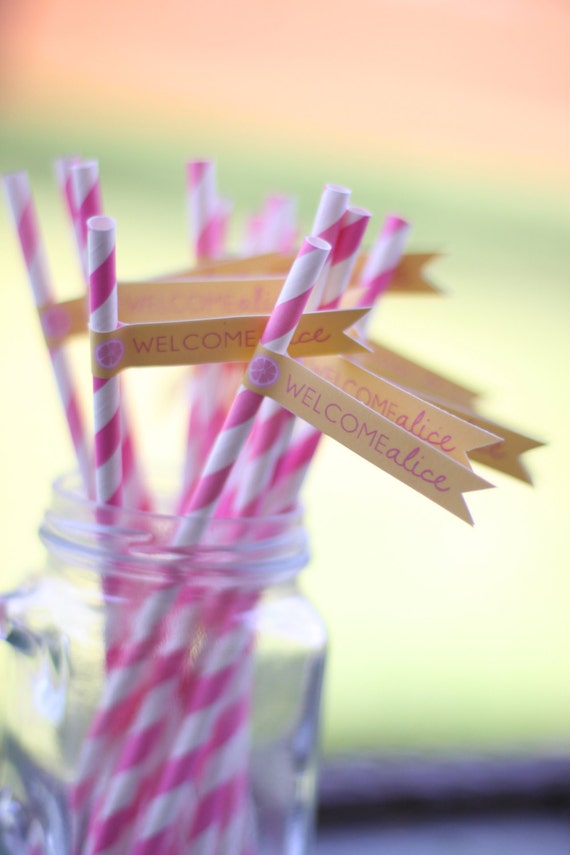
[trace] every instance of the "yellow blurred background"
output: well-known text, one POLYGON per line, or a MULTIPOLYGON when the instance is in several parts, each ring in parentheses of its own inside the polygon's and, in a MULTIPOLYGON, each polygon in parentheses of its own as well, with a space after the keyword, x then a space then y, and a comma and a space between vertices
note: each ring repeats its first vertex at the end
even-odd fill
MULTIPOLYGON (((386 298, 374 320, 377 339, 486 393, 486 414, 549 443, 526 456, 535 489, 479 468, 498 488, 467 497, 476 523, 472 529, 327 440, 321 447, 305 495, 314 556, 304 586, 325 616, 332 640, 325 699, 325 749, 566 751, 570 735, 570 549, 567 533, 569 310, 570 10, 565 0, 462 0, 359 0, 353 3, 291 0, 284 6, 249 0, 240 3, 102 0, 95 5, 56 0, 5 0, 0 9, 0 170, 26 169, 30 173, 58 297, 76 296, 80 279, 51 164, 56 157, 76 152, 99 160, 105 208, 117 221, 119 277, 147 276, 189 263, 184 198, 184 162, 194 156, 216 158, 220 191, 235 200, 234 243, 239 243, 245 217, 273 189, 296 195, 303 229, 309 227, 325 181, 350 186, 353 202, 374 212, 368 242, 378 233, 385 212, 396 211, 413 223, 410 249, 445 252, 429 271, 447 297, 386 298)), ((0 354, 2 369, 1 513, 3 546, 1 587, 7 587, 43 560, 36 533, 53 477, 74 464, 6 206, 0 210, 0 354)), ((182 441, 181 421, 171 418, 181 391, 175 380, 152 372, 131 378, 141 441, 149 457, 182 441)), ((74 349, 79 374, 85 372, 86 352, 74 349)))

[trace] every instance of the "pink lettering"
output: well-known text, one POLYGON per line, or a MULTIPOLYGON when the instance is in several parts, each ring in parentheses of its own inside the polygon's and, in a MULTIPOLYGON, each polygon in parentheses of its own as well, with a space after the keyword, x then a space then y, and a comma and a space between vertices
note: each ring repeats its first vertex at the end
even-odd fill
POLYGON ((315 389, 309 386, 308 386, 301 400, 302 404, 308 407, 312 406, 315 393, 315 389))
POLYGON ((298 386, 294 381, 290 373, 288 376, 286 390, 288 394, 292 393, 294 398, 296 398, 302 395, 303 391, 306 387, 306 383, 298 386))
POLYGON ((335 409, 341 412, 341 406, 335 403, 330 403, 326 405, 324 412, 325 418, 332 423, 337 423, 338 419, 335 419, 330 415, 329 410, 335 409))
POLYGON ((427 468, 419 470, 423 455, 416 459, 420 453, 420 448, 416 446, 402 458, 403 451, 396 447, 389 448, 386 453, 386 457, 394 462, 398 466, 423 481, 431 484, 440 492, 445 492, 449 491, 450 487, 438 486, 445 484, 448 476, 442 475, 434 476, 433 471, 427 468))

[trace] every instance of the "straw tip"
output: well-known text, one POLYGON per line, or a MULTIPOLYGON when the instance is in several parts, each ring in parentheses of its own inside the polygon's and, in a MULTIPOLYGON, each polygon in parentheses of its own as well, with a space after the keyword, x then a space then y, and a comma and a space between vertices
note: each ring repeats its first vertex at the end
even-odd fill
POLYGON ((304 242, 307 246, 307 250, 314 249, 320 250, 328 252, 331 250, 331 244, 325 240, 316 236, 311 235, 305 238, 304 242))
POLYGON ((14 188, 17 186, 24 186, 29 184, 28 172, 22 170, 14 170, 2 174, 2 180, 4 185, 7 189, 14 188))
POLYGON ((351 195, 351 190, 344 186, 331 183, 325 184, 325 189, 332 192, 348 197, 351 195))
POLYGON ((114 230, 116 227, 116 222, 113 218, 106 215, 98 215, 89 218, 87 221, 87 226, 90 231, 97 232, 108 232, 114 230))
POLYGON ((388 233, 393 233, 405 229, 410 228, 410 222, 398 215, 390 213, 386 217, 384 223, 384 230, 388 233))
POLYGON ((349 214, 357 216, 360 218, 364 218, 369 219, 372 217, 372 212, 362 207, 356 206, 348 206, 347 211, 349 214))

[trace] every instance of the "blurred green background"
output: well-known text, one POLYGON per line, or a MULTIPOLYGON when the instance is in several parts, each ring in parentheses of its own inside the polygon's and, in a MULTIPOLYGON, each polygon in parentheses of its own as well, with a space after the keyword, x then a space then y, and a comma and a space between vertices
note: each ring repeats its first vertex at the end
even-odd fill
MULTIPOLYGON (((148 276, 189 263, 184 194, 184 161, 195 156, 216 158, 220 191, 234 200, 233 244, 238 246, 245 216, 273 189, 296 195, 301 225, 308 229, 325 181, 350 186, 353 202, 373 211, 368 245, 391 210, 412 221, 411 249, 444 252, 429 270, 447 297, 387 297, 374 318, 374 335, 385 344, 485 393, 485 414, 549 443, 524 458, 536 481, 533 488, 478 467, 498 488, 467 496, 476 525, 472 529, 330 441, 323 442, 304 495, 314 554, 303 584, 327 620, 332 640, 323 714, 325 750, 440 751, 567 751, 570 738, 570 548, 567 532, 569 317, 570 64, 567 55, 570 15, 566 2, 502 2, 495 4, 375 0, 350 5, 294 0, 286 11, 252 0, 236 5, 165 2, 159 12, 149 3, 104 0, 89 11, 64 0, 2 4, 0 170, 26 169, 30 173, 58 297, 75 296, 81 286, 71 240, 53 176, 53 158, 74 152, 99 160, 105 207, 117 220, 119 277, 148 276)), ((0 351, 3 401, 1 458, 2 587, 7 588, 44 559, 36 533, 53 477, 74 464, 9 216, 0 208, 0 351)), ((179 374, 150 371, 128 377, 145 458, 182 450, 184 418, 179 374)), ((87 351, 79 344, 72 349, 88 407, 87 351)))

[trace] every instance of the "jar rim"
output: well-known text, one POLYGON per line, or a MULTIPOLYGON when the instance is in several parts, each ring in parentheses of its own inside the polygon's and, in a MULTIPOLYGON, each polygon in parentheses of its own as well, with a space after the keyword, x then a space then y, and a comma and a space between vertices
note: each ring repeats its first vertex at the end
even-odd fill
POLYGON ((189 572, 211 576, 268 581, 297 574, 308 562, 308 539, 304 525, 302 508, 299 504, 282 513, 259 517, 233 518, 211 517, 206 519, 204 514, 192 515, 204 521, 204 532, 197 543, 187 545, 176 543, 176 533, 189 517, 163 511, 139 510, 100 504, 86 496, 77 472, 59 476, 52 484, 52 504, 46 511, 39 530, 39 535, 50 554, 67 563, 80 564, 107 573, 164 576, 181 579, 189 572))

